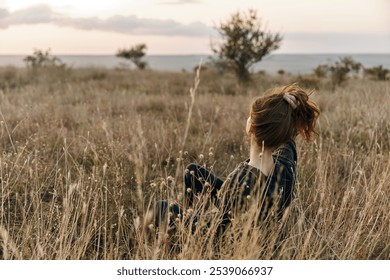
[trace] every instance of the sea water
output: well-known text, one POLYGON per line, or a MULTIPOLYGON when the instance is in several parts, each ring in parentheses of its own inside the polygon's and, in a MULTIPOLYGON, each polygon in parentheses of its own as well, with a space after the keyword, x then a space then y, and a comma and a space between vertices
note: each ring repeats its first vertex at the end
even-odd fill
MULTIPOLYGON (((307 74, 312 73, 314 68, 318 65, 332 63, 338 60, 342 57, 350 56, 356 61, 362 63, 364 67, 372 67, 381 65, 385 68, 390 68, 390 54, 273 54, 265 57, 259 62, 250 67, 252 72, 264 71, 270 74, 274 74, 283 69, 285 73, 298 74, 307 74)), ((161 71, 192 71, 202 61, 204 63, 210 60, 211 55, 149 55, 145 56, 145 60, 148 64, 148 68, 161 71)), ((107 68, 126 67, 135 68, 128 60, 111 55, 55 55, 70 67, 102 67, 107 68)), ((26 55, 0 55, 0 67, 5 66, 12 65, 17 67, 21 67, 25 66, 23 59, 26 55)))

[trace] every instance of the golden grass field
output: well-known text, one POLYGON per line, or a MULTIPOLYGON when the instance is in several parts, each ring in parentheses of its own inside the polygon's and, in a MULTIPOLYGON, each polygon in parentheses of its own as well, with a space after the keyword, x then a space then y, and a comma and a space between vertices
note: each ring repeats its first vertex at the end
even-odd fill
POLYGON ((356 78, 349 79, 346 84, 331 91, 327 81, 308 77, 255 75, 252 83, 245 87, 239 84, 234 76, 228 73, 222 76, 210 70, 200 71, 200 82, 191 99, 190 89, 194 87, 195 73, 174 73, 113 69, 22 69, 2 67, 0 74, 0 259, 279 259, 390 259, 390 82, 356 78), (248 157, 248 140, 244 131, 250 101, 270 87, 296 82, 302 85, 319 87, 313 97, 322 111, 318 127, 321 134, 311 144, 298 140, 298 180, 295 191, 295 197, 283 224, 253 227, 248 212, 234 220, 225 238, 216 244, 212 237, 216 226, 212 210, 204 209, 204 215, 193 232, 183 225, 173 234, 153 227, 144 218, 156 200, 168 198, 179 202, 183 186, 182 177, 186 165, 192 162, 204 164, 223 179, 240 162, 248 157), (277 238, 282 230, 285 235, 283 241, 277 238))

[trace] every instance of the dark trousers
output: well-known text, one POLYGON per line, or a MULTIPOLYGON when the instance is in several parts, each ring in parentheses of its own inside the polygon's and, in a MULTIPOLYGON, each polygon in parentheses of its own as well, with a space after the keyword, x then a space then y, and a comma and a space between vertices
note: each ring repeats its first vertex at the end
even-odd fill
POLYGON ((217 194, 218 190, 222 187, 223 181, 217 177, 208 170, 201 166, 195 164, 191 164, 187 166, 186 171, 184 177, 184 185, 185 201, 188 206, 192 206, 194 201, 194 195, 198 195, 204 192, 210 192, 211 198, 214 203, 217 199, 217 194))
MULTIPOLYGON (((195 164, 191 164, 186 167, 184 178, 184 189, 185 207, 192 207, 194 203, 194 197, 205 192, 210 192, 211 200, 216 204, 217 198, 217 194, 218 190, 222 187, 223 181, 217 177, 208 170, 200 165, 195 164)), ((167 212, 170 212, 169 219, 169 227, 174 227, 176 218, 181 217, 183 213, 183 211, 179 205, 175 204, 169 204, 168 200, 163 200, 156 203, 154 209, 155 224, 158 226, 165 221, 167 216, 167 212)))

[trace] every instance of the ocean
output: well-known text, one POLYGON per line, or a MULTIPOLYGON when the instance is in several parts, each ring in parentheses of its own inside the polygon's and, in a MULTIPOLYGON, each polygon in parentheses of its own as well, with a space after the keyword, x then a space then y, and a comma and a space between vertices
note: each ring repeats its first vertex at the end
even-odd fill
MULTIPOLYGON (((388 54, 354 54, 350 55, 346 54, 275 54, 267 56, 260 62, 255 64, 251 69, 254 72, 262 70, 270 74, 274 74, 283 69, 286 73, 297 74, 307 74, 311 73, 315 67, 321 64, 325 64, 336 61, 341 57, 350 56, 356 61, 362 63, 364 67, 372 67, 381 65, 386 68, 390 69, 390 53, 388 54)), ((210 55, 146 55, 145 59, 151 69, 162 71, 192 71, 198 65, 200 61, 206 62, 210 59, 210 55)), ((111 55, 55 55, 70 67, 98 67, 111 68, 120 67, 127 63, 129 65, 130 63, 124 59, 111 55)), ((0 67, 10 65, 21 67, 25 66, 23 59, 25 55, 0 55, 0 67)))

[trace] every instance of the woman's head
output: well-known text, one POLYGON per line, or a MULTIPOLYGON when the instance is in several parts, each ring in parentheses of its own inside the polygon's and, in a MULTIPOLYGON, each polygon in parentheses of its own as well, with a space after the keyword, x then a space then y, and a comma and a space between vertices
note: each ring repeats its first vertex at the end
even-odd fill
POLYGON ((254 100, 250 106, 250 118, 248 121, 248 132, 254 139, 259 146, 274 149, 285 143, 298 134, 307 141, 311 140, 313 134, 318 135, 315 125, 320 112, 316 104, 308 98, 313 92, 307 92, 299 87, 296 83, 287 86, 274 88, 267 91, 265 95, 254 100))

